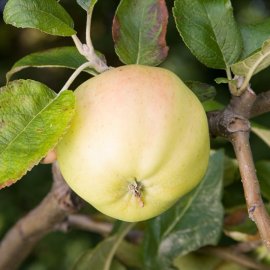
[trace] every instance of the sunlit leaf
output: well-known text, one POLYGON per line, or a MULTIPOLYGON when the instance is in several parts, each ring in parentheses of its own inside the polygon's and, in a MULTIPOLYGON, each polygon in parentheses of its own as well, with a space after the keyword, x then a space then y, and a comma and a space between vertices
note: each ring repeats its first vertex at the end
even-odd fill
POLYGON ((232 65, 231 68, 234 74, 237 75, 243 76, 247 79, 245 79, 246 85, 242 86, 244 89, 247 85, 252 76, 264 69, 268 67, 270 64, 270 39, 268 39, 268 40, 264 42, 261 49, 247 58, 240 61, 232 65))
POLYGON ((66 11, 57 1, 53 0, 39 1, 41 0, 9 0, 6 5, 4 11, 4 21, 7 23, 19 28, 32 28, 37 29, 48 34, 60 36, 70 36, 76 34, 76 31, 73 29, 74 25, 73 21, 69 14, 66 11))
POLYGON ((14 182, 19 179, 45 156, 47 152, 55 146, 63 134, 66 130, 74 112, 75 99, 72 91, 63 91, 61 94, 57 95, 45 85, 35 81, 27 80, 19 80, 9 83, 7 86, 0 88, 0 187, 6 186, 14 182))

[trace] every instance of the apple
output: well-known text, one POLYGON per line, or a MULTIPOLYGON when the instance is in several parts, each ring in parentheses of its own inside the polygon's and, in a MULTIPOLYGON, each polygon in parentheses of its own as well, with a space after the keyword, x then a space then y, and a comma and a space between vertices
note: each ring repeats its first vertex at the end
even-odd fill
POLYGON ((132 222, 144 220, 157 216, 175 204, 177 200, 195 187, 203 177, 207 168, 210 149, 208 127, 205 111, 197 98, 193 93, 174 73, 162 68, 139 65, 128 65, 112 69, 86 81, 75 90, 76 102, 75 115, 69 129, 57 147, 57 158, 62 174, 71 188, 81 197, 101 212, 117 219, 132 222))

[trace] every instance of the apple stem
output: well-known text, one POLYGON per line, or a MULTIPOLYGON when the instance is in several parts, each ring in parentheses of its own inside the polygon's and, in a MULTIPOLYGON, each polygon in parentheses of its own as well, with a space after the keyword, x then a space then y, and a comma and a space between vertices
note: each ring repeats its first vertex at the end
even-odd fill
POLYGON ((138 179, 134 178, 134 181, 128 185, 128 187, 129 191, 133 194, 132 195, 136 197, 140 207, 144 207, 144 203, 142 199, 142 191, 143 187, 141 183, 136 180, 138 179))
POLYGON ((92 66, 91 63, 87 62, 83 64, 76 69, 72 74, 65 84, 62 88, 60 92, 60 93, 65 90, 69 89, 69 88, 72 83, 82 71, 88 67, 91 67, 92 66))

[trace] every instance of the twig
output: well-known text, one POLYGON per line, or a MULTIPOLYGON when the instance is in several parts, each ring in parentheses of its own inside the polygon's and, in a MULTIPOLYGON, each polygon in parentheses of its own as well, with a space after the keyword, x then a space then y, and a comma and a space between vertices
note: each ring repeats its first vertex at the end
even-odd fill
POLYGON ((88 67, 92 66, 93 65, 89 62, 87 62, 83 64, 76 69, 72 74, 68 80, 62 88, 60 92, 61 92, 68 89, 72 83, 83 70, 88 67))
POLYGON ((113 228, 113 224, 105 222, 99 222, 92 219, 91 217, 80 214, 72 214, 74 215, 69 215, 66 221, 64 222, 66 223, 68 227, 72 227, 100 234, 104 236, 106 236, 111 233, 111 232, 113 228))
POLYGON ((252 109, 257 98, 254 92, 249 88, 240 96, 233 96, 229 105, 222 111, 211 112, 208 114, 210 133, 214 136, 222 136, 228 139, 232 143, 238 161, 248 210, 249 216, 256 224, 262 240, 266 246, 270 249, 270 219, 264 205, 261 197, 259 183, 257 177, 249 141, 250 125, 248 120, 251 116, 252 109))
POLYGON ((253 241, 241 242, 237 244, 232 246, 231 248, 232 248, 234 252, 243 253, 247 253, 252 251, 262 245, 262 244, 261 240, 255 240, 253 241))
POLYGON ((259 94, 256 99, 254 103, 250 113, 252 118, 253 117, 258 116, 265 113, 270 112, 270 90, 259 94))
MULTIPOLYGON (((66 232, 70 229, 78 229, 88 231, 93 233, 97 233, 105 237, 111 233, 113 228, 113 224, 111 223, 99 221, 94 220, 94 219, 87 215, 81 214, 71 214, 56 228, 58 229, 66 232)), ((126 237, 129 241, 135 244, 140 244, 142 241, 144 236, 144 232, 140 230, 135 229, 129 231, 126 237)))
POLYGON ((66 219, 67 215, 76 211, 80 208, 81 202, 75 194, 70 189, 66 184, 63 179, 56 163, 53 163, 53 170, 54 182, 51 190, 39 205, 16 223, 8 232, 1 242, 0 245, 0 270, 10 270, 17 269, 23 261, 31 252, 39 240, 48 233, 54 230, 56 225, 66 219))
POLYGON ((205 247, 201 249, 198 252, 210 255, 209 254, 216 256, 224 260, 231 261, 235 262, 236 263, 245 267, 257 270, 269 270, 269 266, 264 265, 254 260, 249 257, 242 254, 236 252, 232 249, 228 248, 212 247, 205 247))

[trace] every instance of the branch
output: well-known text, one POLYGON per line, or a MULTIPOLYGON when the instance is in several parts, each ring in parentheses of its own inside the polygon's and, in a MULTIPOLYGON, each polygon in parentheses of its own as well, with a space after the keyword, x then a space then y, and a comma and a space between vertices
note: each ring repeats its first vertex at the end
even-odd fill
POLYGON ((230 248, 210 247, 204 247, 199 250, 200 254, 201 253, 213 255, 227 261, 232 261, 238 264, 250 269, 263 270, 269 270, 269 266, 264 265, 247 256, 235 251, 234 250, 230 248))
POLYGON ((251 110, 251 117, 253 117, 266 113, 270 111, 270 90, 259 94, 256 99, 251 110))
POLYGON ((51 190, 39 205, 16 223, 7 233, 0 243, 0 270, 10 270, 17 269, 26 257, 30 254, 37 242, 47 234, 55 229, 56 225, 66 219, 69 214, 75 212, 80 208, 81 202, 77 196, 72 192, 64 181, 62 176, 56 163, 53 163, 53 172, 54 182, 51 190))
POLYGON ((60 93, 65 90, 67 90, 73 82, 82 71, 88 67, 92 67, 92 64, 89 62, 87 62, 83 64, 76 69, 72 74, 65 84, 62 88, 60 92, 60 93))
MULTIPOLYGON (((89 216, 81 214, 71 214, 64 220, 62 224, 59 224, 59 225, 58 229, 66 232, 67 231, 72 228, 88 231, 93 233, 97 233, 104 237, 108 236, 112 231, 113 229, 113 224, 108 222, 106 222, 96 221, 89 216)), ((126 237, 128 240, 134 244, 140 244, 142 241, 144 236, 144 232, 140 230, 135 229, 129 231, 126 237)))
POLYGON ((64 231, 68 230, 70 228, 74 228, 100 234, 100 235, 105 236, 109 235, 111 232, 113 228, 113 224, 106 222, 99 222, 94 220, 90 217, 85 215, 79 214, 71 214, 63 222, 60 226, 64 231))
POLYGON ((259 183, 258 181, 250 147, 249 138, 249 134, 246 132, 238 132, 233 134, 231 139, 238 162, 242 180, 248 211, 250 219, 255 222, 260 233, 262 240, 269 249, 270 247, 270 219, 261 197, 259 183))
POLYGON ((270 249, 270 218, 262 201, 259 184, 257 177, 249 141, 250 125, 248 120, 252 115, 252 110, 257 101, 257 98, 254 92, 249 88, 240 96, 233 96, 229 105, 223 110, 208 113, 209 127, 211 136, 221 136, 227 138, 232 143, 238 162, 244 190, 249 217, 256 223, 259 233, 264 244, 270 249))

